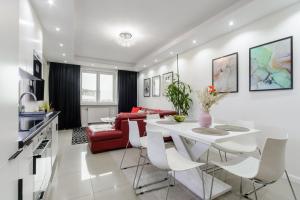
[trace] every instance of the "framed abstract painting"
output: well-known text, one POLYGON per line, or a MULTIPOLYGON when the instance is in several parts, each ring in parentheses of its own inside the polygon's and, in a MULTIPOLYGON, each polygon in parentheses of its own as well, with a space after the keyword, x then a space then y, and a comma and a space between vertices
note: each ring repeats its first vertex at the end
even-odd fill
POLYGON ((233 93, 238 92, 238 53, 232 53, 234 54, 227 55, 219 58, 213 59, 212 64, 212 85, 214 85, 219 93, 233 93))
POLYGON ((155 97, 159 97, 160 95, 160 75, 157 76, 153 77, 152 78, 152 96, 155 97))
POLYGON ((271 42, 254 47, 249 49, 249 91, 257 91, 278 90, 293 89, 293 37, 289 37, 271 42))
POLYGON ((144 79, 144 97, 150 97, 151 85, 151 80, 149 77, 148 79, 144 79))
POLYGON ((173 81, 173 72, 169 72, 162 75, 162 93, 164 97, 166 93, 166 90, 168 87, 173 81))

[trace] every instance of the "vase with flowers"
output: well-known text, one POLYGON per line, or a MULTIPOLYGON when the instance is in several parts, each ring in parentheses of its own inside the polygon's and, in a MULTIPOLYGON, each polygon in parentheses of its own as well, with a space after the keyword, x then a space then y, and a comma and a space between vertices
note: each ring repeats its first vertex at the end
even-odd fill
POLYGON ((212 118, 210 114, 211 107, 215 104, 219 102, 221 99, 227 95, 227 93, 218 93, 215 87, 216 86, 211 85, 197 92, 198 97, 201 105, 201 111, 199 119, 199 123, 201 127, 203 127, 207 128, 211 126, 212 122, 212 118))

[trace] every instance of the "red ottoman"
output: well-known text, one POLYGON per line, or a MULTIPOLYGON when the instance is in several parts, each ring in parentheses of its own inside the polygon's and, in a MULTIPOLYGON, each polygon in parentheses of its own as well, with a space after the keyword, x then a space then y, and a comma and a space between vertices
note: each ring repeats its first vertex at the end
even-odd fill
POLYGON ((124 142, 124 135, 121 130, 117 130, 113 129, 110 125, 94 125, 90 126, 86 129, 89 146, 90 149, 92 153, 97 153, 106 151, 114 149, 123 148, 126 146, 126 142, 124 142))

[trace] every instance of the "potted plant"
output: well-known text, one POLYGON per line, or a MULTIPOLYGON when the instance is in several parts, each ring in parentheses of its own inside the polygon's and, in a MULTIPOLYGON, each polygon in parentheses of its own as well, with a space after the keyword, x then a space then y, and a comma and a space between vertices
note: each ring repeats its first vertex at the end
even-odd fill
POLYGON ((221 99, 227 95, 227 93, 222 93, 222 94, 217 92, 216 88, 212 85, 213 86, 209 86, 197 92, 198 96, 202 109, 200 114, 199 123, 201 127, 205 127, 206 128, 210 127, 212 123, 212 119, 210 113, 211 108, 214 104, 218 103, 221 99))
POLYGON ((173 82, 167 87, 166 92, 166 96, 170 102, 172 102, 173 105, 177 113, 178 114, 174 116, 174 119, 178 122, 183 122, 188 114, 188 110, 189 110, 192 103, 192 100, 190 96, 192 91, 189 85, 179 80, 179 76, 177 74, 177 78, 173 80, 173 82))

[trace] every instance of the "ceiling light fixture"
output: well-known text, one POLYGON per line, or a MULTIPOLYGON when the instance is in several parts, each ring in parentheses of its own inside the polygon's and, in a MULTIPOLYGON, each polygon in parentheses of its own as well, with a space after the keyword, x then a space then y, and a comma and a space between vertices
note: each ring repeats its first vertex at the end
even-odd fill
POLYGON ((59 29, 61 28, 57 27, 54 29, 58 32, 61 30, 59 29))
POLYGON ((116 66, 113 68, 118 69, 118 67, 116 66))
POLYGON ((64 62, 65 63, 67 63, 66 59, 64 62))
POLYGON ((62 43, 60 43, 59 46, 62 47, 65 45, 62 43))
POLYGON ((93 62, 91 65, 91 66, 95 66, 93 62))
POLYGON ((154 62, 157 63, 158 61, 158 59, 155 59, 154 62))
POLYGON ((62 53, 62 56, 65 57, 67 55, 64 53, 62 53))
POLYGON ((173 55, 175 53, 172 51, 171 50, 170 55, 173 55))
POLYGON ((127 32, 121 32, 119 35, 119 41, 120 45, 125 47, 129 47, 133 45, 133 35, 131 33, 127 32))
POLYGON ((143 65, 144 68, 148 67, 146 66, 148 65, 143 65))
POLYGON ((48 3, 51 7, 54 3, 54 1, 52 0, 48 0, 48 3))
POLYGON ((192 43, 195 44, 198 42, 195 40, 193 40, 192 43))
POLYGON ((232 21, 229 21, 228 25, 230 26, 234 26, 234 21, 230 20, 232 21))

